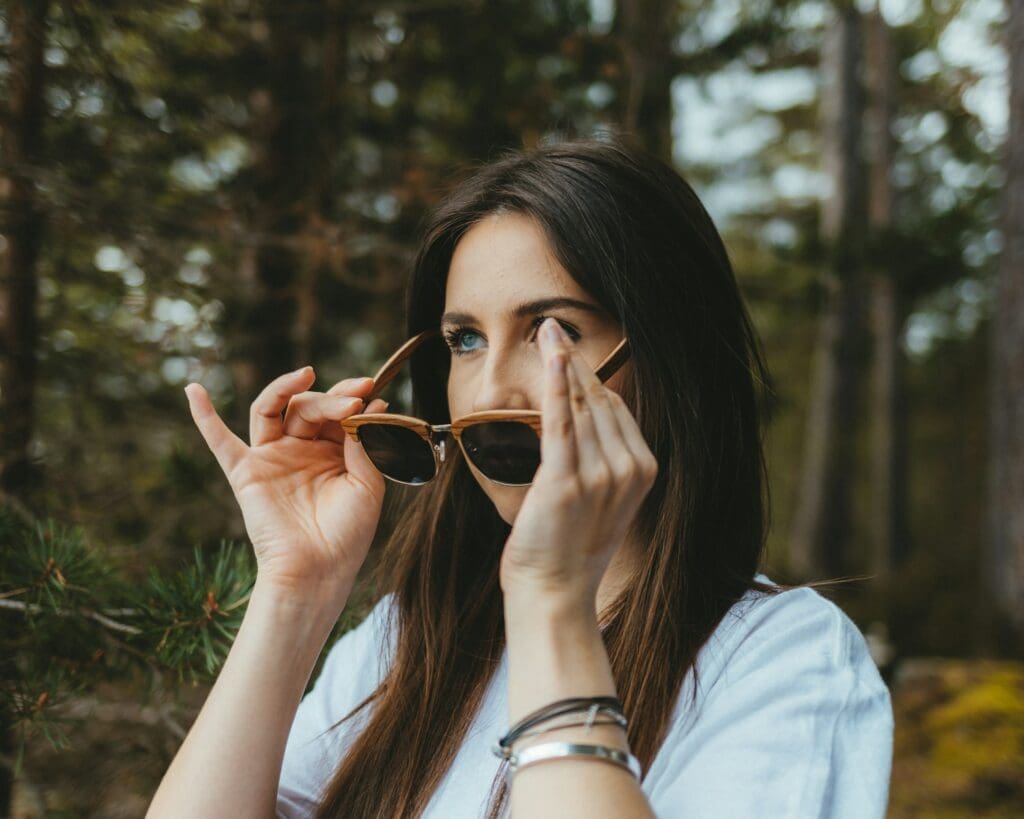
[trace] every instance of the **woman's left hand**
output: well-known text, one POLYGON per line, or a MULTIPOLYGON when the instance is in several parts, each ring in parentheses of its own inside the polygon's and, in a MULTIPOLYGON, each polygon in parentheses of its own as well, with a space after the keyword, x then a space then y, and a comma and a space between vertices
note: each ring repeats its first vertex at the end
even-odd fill
POLYGON ((561 596, 577 602, 593 601, 604 573, 614 553, 623 542, 642 501, 654 483, 658 465, 622 397, 603 385, 554 319, 546 319, 538 334, 544 358, 545 378, 542 407, 541 463, 517 515, 501 559, 500 582, 506 595, 512 591, 561 596))

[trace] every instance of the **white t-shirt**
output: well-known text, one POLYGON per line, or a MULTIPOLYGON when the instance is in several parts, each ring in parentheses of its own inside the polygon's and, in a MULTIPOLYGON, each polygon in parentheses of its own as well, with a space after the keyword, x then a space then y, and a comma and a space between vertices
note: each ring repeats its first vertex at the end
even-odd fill
MULTIPOLYGON (((668 818, 819 817, 862 819, 885 816, 892 754, 893 722, 890 698, 858 629, 839 608, 811 589, 801 588, 769 596, 750 592, 728 612, 698 656, 698 697, 691 703, 692 673, 684 682, 667 736, 641 785, 656 816, 668 818)), ((286 819, 309 816, 343 754, 367 721, 369 708, 333 731, 327 731, 377 686, 393 653, 393 634, 387 630, 390 595, 382 599, 360 626, 346 634, 331 648, 320 676, 300 705, 287 742, 277 800, 277 816, 286 819)), ((475 819, 483 815, 499 762, 490 749, 507 728, 507 651, 454 761, 423 815, 431 819, 475 819)))

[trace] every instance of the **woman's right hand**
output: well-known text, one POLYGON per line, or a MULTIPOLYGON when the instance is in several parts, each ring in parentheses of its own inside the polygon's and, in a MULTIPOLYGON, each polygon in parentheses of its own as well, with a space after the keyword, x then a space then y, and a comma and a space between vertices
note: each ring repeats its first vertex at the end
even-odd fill
MULTIPOLYGON (((326 393, 306 392, 315 379, 313 368, 307 367, 273 380, 250 406, 250 445, 235 435, 220 418, 203 386, 190 383, 185 389, 195 423, 223 471, 240 506, 246 529, 255 551, 259 579, 296 596, 315 591, 346 597, 367 553, 378 524, 384 493, 384 478, 372 465, 359 443, 349 438, 338 422, 363 409, 363 398, 373 386, 372 378, 358 378, 340 382, 326 393)), ((365 411, 382 412, 387 403, 375 398, 365 411)))

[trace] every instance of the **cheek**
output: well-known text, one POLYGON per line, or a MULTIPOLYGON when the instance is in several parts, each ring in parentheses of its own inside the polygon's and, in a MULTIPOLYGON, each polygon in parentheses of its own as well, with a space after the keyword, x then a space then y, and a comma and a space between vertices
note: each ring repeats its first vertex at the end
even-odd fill
POLYGON ((469 400, 469 392, 462 380, 456 375, 449 374, 447 385, 447 400, 451 419, 455 419, 468 413, 466 407, 469 400))

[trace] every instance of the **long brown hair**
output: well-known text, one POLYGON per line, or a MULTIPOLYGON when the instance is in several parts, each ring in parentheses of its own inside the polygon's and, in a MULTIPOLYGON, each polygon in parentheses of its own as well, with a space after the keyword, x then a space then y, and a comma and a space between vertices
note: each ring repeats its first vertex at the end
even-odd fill
MULTIPOLYGON (((630 583, 601 618, 609 624, 603 634, 619 696, 630 719, 627 739, 646 772, 664 739, 681 687, 700 650, 729 608, 752 587, 763 549, 768 510, 759 403, 766 370, 722 241, 693 190, 673 169, 619 141, 576 141, 507 154, 463 180, 428 219, 407 292, 408 335, 437 326, 444 308, 445 282, 454 247, 468 229, 487 215, 508 210, 535 218, 565 270, 621 323, 632 347, 632 379, 623 392, 659 465, 659 477, 639 511, 630 538, 645 547, 630 583)), ((320 806, 319 819, 412 817, 421 814, 450 766, 503 653, 505 636, 498 573, 501 550, 510 531, 457 453, 438 479, 419 489, 404 510, 382 554, 380 589, 395 594, 397 639, 393 661, 380 687, 348 717, 372 705, 371 718, 338 766, 320 806)), ((440 345, 421 348, 410 362, 415 413, 436 423, 449 422, 446 398, 448 351, 440 345)), ((507 788, 501 775, 494 783, 489 816, 498 816, 507 802, 507 788)))

